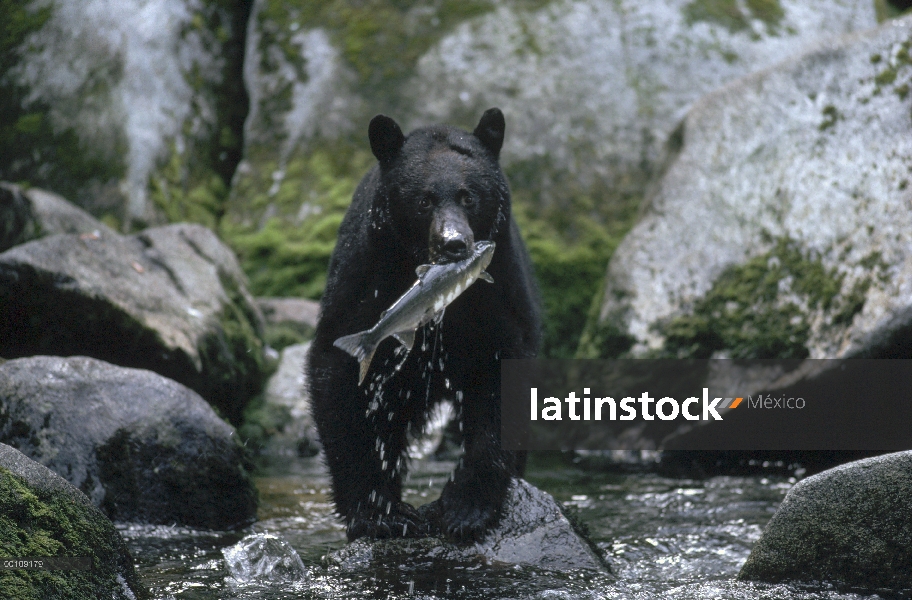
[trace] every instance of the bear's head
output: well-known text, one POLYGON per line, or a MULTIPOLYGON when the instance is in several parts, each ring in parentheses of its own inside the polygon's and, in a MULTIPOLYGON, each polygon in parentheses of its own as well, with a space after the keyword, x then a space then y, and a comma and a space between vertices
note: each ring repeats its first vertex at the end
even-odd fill
POLYGON ((383 115, 374 116, 369 126, 370 146, 379 163, 380 186, 372 208, 375 230, 391 236, 394 244, 412 255, 417 262, 452 262, 466 257, 476 240, 500 240, 498 234, 506 233, 510 210, 509 189, 498 160, 504 138, 505 122, 501 110, 493 108, 486 111, 472 133, 453 127, 440 125, 416 129, 405 137, 395 120, 383 115))

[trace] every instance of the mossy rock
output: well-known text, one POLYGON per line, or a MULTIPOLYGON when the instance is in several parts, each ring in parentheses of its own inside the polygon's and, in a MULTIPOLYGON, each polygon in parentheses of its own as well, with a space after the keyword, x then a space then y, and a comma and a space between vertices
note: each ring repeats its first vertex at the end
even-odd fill
POLYGON ((0 179, 40 186, 64 195, 75 203, 128 229, 188 217, 211 226, 221 215, 233 173, 241 155, 242 133, 248 98, 243 85, 243 61, 250 2, 165 0, 150 6, 137 0, 126 0, 115 5, 89 0, 82 2, 0 2, 0 172, 0 179), (150 27, 155 36, 136 35, 139 27, 150 27))
POLYGON ((837 358, 857 356, 909 357, 910 302, 905 290, 912 282, 906 233, 912 225, 908 210, 912 125, 903 86, 912 85, 912 17, 904 16, 865 33, 839 39, 705 96, 689 113, 679 129, 677 147, 640 221, 617 249, 610 264, 598 316, 586 334, 586 356, 726 357, 733 358, 837 358))
POLYGON ((99 598, 130 600, 150 598, 135 572, 133 560, 123 540, 111 522, 77 489, 48 469, 5 444, 0 444, 0 553, 4 558, 85 557, 91 560, 91 570, 0 570, 0 586, 4 597, 13 600, 95 600, 99 598))
POLYGON ((123 366, 145 368, 178 381, 199 393, 227 419, 238 425, 246 402, 261 389, 264 368, 262 315, 247 290, 245 277, 231 251, 209 230, 201 226, 184 224, 148 229, 135 236, 121 236, 110 231, 87 235, 58 235, 21 244, 0 255, 0 354, 10 358, 42 354, 90 356, 123 366))

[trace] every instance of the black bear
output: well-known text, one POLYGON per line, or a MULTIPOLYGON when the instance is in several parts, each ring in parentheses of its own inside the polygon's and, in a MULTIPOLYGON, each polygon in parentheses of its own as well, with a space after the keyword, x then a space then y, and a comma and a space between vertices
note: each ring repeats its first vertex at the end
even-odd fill
POLYGON ((540 342, 540 308, 530 260, 511 213, 510 191, 498 161, 506 127, 503 115, 496 107, 485 112, 473 133, 442 125, 420 128, 405 137, 396 121, 379 114, 369 124, 369 143, 378 162, 361 181, 340 228, 321 305, 321 313, 307 368, 313 412, 331 476, 334 503, 347 528, 348 538, 416 537, 441 532, 456 540, 479 539, 499 517, 511 477, 521 475, 525 458, 500 449, 500 358, 534 358, 540 342), (359 384, 359 362, 332 344, 339 338, 371 328, 387 308, 416 281, 416 268, 423 264, 463 260, 477 240, 494 240, 497 249, 487 270, 494 283, 475 283, 445 309, 443 317, 420 328, 411 352, 391 337, 380 343, 363 384, 359 384), (407 465, 407 433, 422 428, 430 411, 443 397, 454 401, 463 437, 464 454, 439 500, 418 510, 401 500, 402 481, 407 465))

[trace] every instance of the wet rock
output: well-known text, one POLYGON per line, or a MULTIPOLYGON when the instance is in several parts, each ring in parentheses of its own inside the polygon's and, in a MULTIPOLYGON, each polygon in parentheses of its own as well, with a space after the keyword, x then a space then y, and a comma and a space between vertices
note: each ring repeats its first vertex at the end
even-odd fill
POLYGON ((4 558, 87 557, 91 560, 91 570, 0 570, 0 586, 6 598, 112 598, 118 600, 135 600, 149 597, 134 568, 134 562, 122 538, 113 525, 84 494, 55 473, 7 445, 0 443, 0 545, 4 558))
POLYGON ((906 16, 873 30, 827 43, 810 52, 733 83, 703 98, 694 106, 679 129, 670 166, 658 184, 645 216, 624 240, 609 265, 599 328, 590 355, 616 355, 628 349, 635 355, 752 358, 832 358, 854 356, 908 356, 908 339, 912 321, 912 213, 908 210, 912 197, 912 123, 907 100, 912 79, 912 17, 906 16))
POLYGON ((257 505, 256 491, 246 469, 244 454, 232 427, 222 421, 202 398, 186 387, 149 371, 124 368, 86 357, 65 358, 40 356, 7 361, 0 366, 0 440, 61 475, 83 492, 113 520, 185 525, 213 529, 231 529, 254 522, 257 505))
POLYGON ((245 285, 246 279, 231 251, 209 229, 196 225, 180 224, 148 229, 135 236, 121 236, 106 230, 90 235, 58 235, 21 244, 0 255, 0 355, 8 358, 35 355, 89 355, 118 365, 150 369, 182 383, 198 392, 232 422, 238 423, 245 403, 260 389, 263 365, 262 318, 245 285))
POLYGON ((912 521, 909 517, 912 501, 912 452, 901 452, 849 463, 802 480, 791 489, 764 531, 738 575, 739 579, 772 582, 826 582, 867 592, 907 595, 912 591, 912 521))
POLYGON ((418 539, 400 539, 373 541, 362 538, 327 556, 326 561, 329 567, 345 570, 361 570, 377 565, 444 561, 458 563, 512 563, 554 570, 575 569, 590 569, 606 571, 608 567, 597 551, 565 516, 557 502, 548 494, 521 480, 514 480, 506 502, 504 515, 497 527, 489 533, 482 542, 469 545, 456 545, 437 537, 418 539))
POLYGON ((284 538, 270 533, 258 533, 247 536, 233 546, 221 550, 231 577, 240 582, 256 581, 273 583, 292 582, 304 579, 307 575, 306 569, 298 554, 284 538))

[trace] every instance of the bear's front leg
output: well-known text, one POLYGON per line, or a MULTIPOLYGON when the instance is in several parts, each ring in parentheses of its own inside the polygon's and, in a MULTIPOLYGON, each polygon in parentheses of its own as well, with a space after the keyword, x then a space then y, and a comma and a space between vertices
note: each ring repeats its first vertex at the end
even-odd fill
POLYGON ((337 505, 345 521, 349 541, 362 537, 375 539, 399 537, 422 537, 429 533, 428 524, 411 505, 402 501, 402 478, 406 468, 405 438, 390 427, 375 429, 370 427, 374 432, 368 448, 351 434, 341 441, 346 447, 345 456, 336 469, 329 465, 333 476, 337 505), (351 458, 353 446, 362 446, 360 466, 353 465, 351 458))
POLYGON ((402 479, 406 471, 406 426, 396 414, 396 407, 375 405, 362 389, 355 385, 356 372, 349 370, 340 374, 321 368, 321 355, 315 353, 310 356, 314 376, 311 390, 314 398, 314 417, 320 433, 326 462, 332 481, 332 493, 337 512, 345 524, 349 541, 359 538, 419 537, 428 534, 428 525, 413 507, 401 501, 402 479))
POLYGON ((462 418, 464 438, 464 452, 451 479, 445 486, 436 507, 437 517, 444 534, 458 541, 480 541, 488 530, 495 526, 501 515, 507 492, 513 477, 521 475, 521 466, 516 455, 502 450, 500 442, 500 418, 499 401, 494 401, 495 395, 491 394, 487 402, 465 402, 462 408, 462 418))

